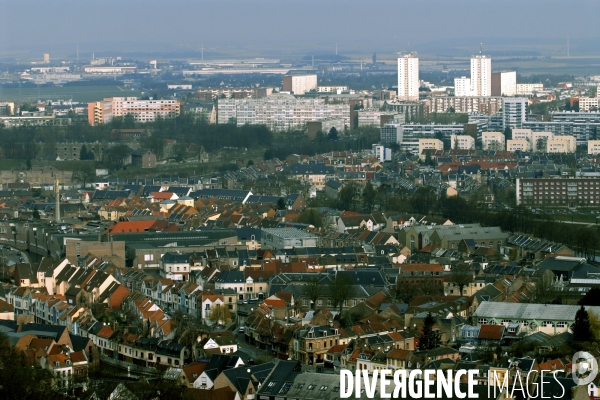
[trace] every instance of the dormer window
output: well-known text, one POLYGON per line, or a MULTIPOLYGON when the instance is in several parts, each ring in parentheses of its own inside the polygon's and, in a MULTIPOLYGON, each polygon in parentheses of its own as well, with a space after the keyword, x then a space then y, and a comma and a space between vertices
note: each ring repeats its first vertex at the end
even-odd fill
POLYGON ((55 366, 58 367, 59 366, 59 362, 57 361, 55 361, 55 366))

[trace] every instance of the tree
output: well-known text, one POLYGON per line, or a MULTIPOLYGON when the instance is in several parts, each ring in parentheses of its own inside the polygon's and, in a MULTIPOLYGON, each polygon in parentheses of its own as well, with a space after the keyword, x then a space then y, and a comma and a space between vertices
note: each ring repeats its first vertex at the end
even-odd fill
POLYGON ((438 329, 434 329, 435 319, 430 312, 429 312, 424 320, 423 325, 423 333, 419 343, 419 350, 429 350, 434 349, 440 346, 441 342, 440 334, 438 329))
POLYGON ((340 315, 341 315, 343 306, 345 301, 349 300, 353 291, 353 282, 351 278, 346 274, 342 274, 338 272, 335 276, 333 280, 329 285, 329 292, 331 296, 333 306, 338 308, 340 315))
POLYGON ((212 306, 209 313, 208 318, 211 321, 218 324, 226 324, 230 322, 232 317, 231 313, 227 305, 217 303, 212 306))
POLYGON ((27 170, 31 170, 32 168, 32 164, 31 159, 28 158, 26 161, 26 168, 27 170))
POLYGON ((33 210, 32 218, 39 220, 40 218, 40 214, 37 205, 34 205, 33 210))
POLYGON ((285 210, 286 208, 286 206, 284 198, 280 197, 277 202, 277 206, 278 210, 285 210))
POLYGON ((321 214, 316 209, 312 208, 307 208, 298 216, 297 221, 299 223, 311 225, 317 228, 322 227, 323 223, 321 214))
POLYGON ((512 139, 512 129, 508 126, 507 126, 504 131, 505 140, 509 140, 512 139))
POLYGON ((592 334, 591 329, 590 318, 588 313, 582 305, 575 315, 575 320, 572 329, 573 333, 573 337, 576 342, 586 342, 592 340, 592 334))
POLYGON ((254 165, 254 164, 253 160, 249 160, 246 167, 247 168, 253 165, 254 165))
POLYGON ((330 141, 334 141, 338 139, 338 132, 336 128, 334 127, 332 127, 329 132, 328 134, 328 138, 330 141))
POLYGON ((263 158, 266 161, 271 160, 273 157, 273 153, 271 149, 269 148, 270 149, 266 149, 264 153, 263 158))
POLYGON ((95 159, 95 155, 93 152, 93 151, 87 149, 87 147, 84 143, 84 145, 82 145, 80 152, 80 160, 93 160, 95 159))
POLYGON ((370 181, 367 181, 367 182, 363 190, 362 196, 363 202, 369 209, 371 211, 373 207, 376 197, 377 194, 373 186, 370 181))
POLYGON ((554 286, 554 273, 550 270, 546 270, 539 276, 534 280, 535 287, 533 295, 533 300, 537 303, 545 304, 549 304, 553 302, 557 297, 557 292, 554 286))
POLYGON ((303 286, 301 291, 303 296, 308 298, 311 303, 311 309, 315 308, 317 301, 320 295, 320 287, 319 283, 321 276, 320 275, 316 276, 311 276, 308 278, 312 280, 303 286))
POLYGON ((93 163, 82 163, 81 167, 73 173, 73 180, 80 182, 84 186, 91 181, 96 177, 95 167, 93 163))
POLYGON ((111 168, 117 169, 124 165, 125 161, 130 154, 130 149, 127 145, 121 144, 113 147, 105 151, 104 155, 106 160, 111 168))
POLYGON ((52 390, 52 382, 53 378, 50 372, 45 369, 28 367, 25 363, 25 359, 20 351, 13 347, 4 333, 0 333, 0 371, 0 398, 8 400, 27 399, 42 399, 47 400, 54 399, 58 397, 52 390))
POLYGON ((338 194, 338 205, 340 209, 345 210, 353 208, 356 197, 356 188, 355 184, 351 183, 344 185, 338 194))
POLYGON ((458 287, 459 293, 462 296, 464 287, 473 282, 473 278, 474 272, 469 265, 465 264, 458 264, 454 266, 453 265, 450 276, 450 281, 454 286, 458 287))

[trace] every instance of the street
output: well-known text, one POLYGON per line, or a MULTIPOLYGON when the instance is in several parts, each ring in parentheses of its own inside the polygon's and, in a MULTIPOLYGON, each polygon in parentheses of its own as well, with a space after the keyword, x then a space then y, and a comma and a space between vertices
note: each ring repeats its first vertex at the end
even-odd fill
POLYGON ((2 251, 1 255, 5 262, 9 266, 14 264, 23 263, 30 263, 30 258, 28 253, 16 249, 10 246, 6 245, 2 245, 2 251), (20 261, 20 258, 23 258, 24 261, 20 261))

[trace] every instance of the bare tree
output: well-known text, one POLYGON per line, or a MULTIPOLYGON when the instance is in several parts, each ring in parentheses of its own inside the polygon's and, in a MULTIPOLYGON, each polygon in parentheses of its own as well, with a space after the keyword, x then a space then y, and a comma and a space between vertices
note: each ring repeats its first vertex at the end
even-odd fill
POLYGON ((353 291, 353 282, 351 278, 347 275, 338 273, 333 280, 328 286, 330 295, 332 299, 332 303, 334 307, 339 307, 340 316, 341 315, 344 302, 350 298, 353 291))
POLYGON ((474 272, 470 266, 466 264, 458 264, 452 267, 450 277, 450 283, 454 286, 458 287, 460 296, 461 294, 462 296, 464 287, 468 285, 473 282, 474 272))
POLYGON ((320 289, 319 285, 320 277, 320 273, 318 276, 312 277, 310 282, 302 286, 302 295, 308 298, 311 302, 311 309, 315 309, 314 308, 320 295, 320 289))

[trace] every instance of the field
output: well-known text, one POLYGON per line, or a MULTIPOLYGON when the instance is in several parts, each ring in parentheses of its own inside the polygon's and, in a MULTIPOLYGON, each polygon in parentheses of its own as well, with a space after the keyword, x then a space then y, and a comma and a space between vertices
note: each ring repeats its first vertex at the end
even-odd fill
POLYGON ((134 96, 139 97, 141 94, 137 91, 114 85, 116 86, 76 86, 25 88, 4 88, 0 87, 0 101, 12 101, 17 102, 20 100, 24 102, 32 102, 40 100, 72 100, 78 102, 100 101, 104 98, 109 97, 113 97, 134 96))

